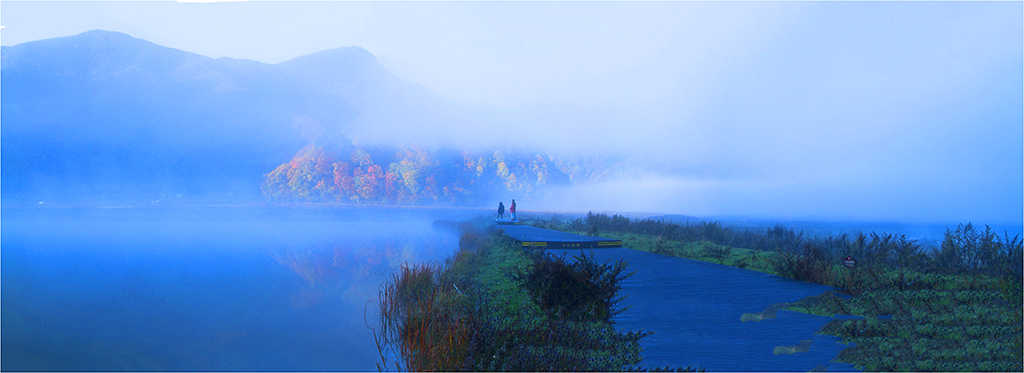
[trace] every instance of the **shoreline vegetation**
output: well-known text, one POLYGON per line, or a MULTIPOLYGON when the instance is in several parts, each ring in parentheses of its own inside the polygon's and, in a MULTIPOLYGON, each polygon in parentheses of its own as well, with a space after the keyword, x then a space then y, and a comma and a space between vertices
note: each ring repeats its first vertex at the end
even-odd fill
MULTIPOLYGON (((762 231, 732 230, 716 222, 678 224, 590 213, 579 219, 526 220, 528 224, 543 228, 623 240, 623 247, 759 271, 788 278, 831 286, 837 290, 792 302, 769 305, 763 312, 743 314, 741 322, 757 322, 773 318, 779 309, 835 317, 817 333, 837 336, 850 345, 835 360, 868 371, 1022 371, 1022 242, 1019 235, 1012 238, 966 224, 947 231, 940 247, 929 250, 918 242, 897 234, 876 233, 808 238, 781 225, 762 231), (856 257, 855 268, 843 266, 844 257, 856 257)), ((526 251, 481 219, 475 223, 446 223, 460 232, 459 250, 442 264, 402 266, 381 288, 379 324, 373 329, 381 359, 379 370, 570 371, 672 370, 693 372, 695 368, 642 368, 639 343, 647 331, 616 332, 612 317, 620 311, 619 282, 630 275, 624 262, 598 264, 584 254, 568 260, 538 251, 526 251)), ((776 347, 775 354, 796 354, 810 347, 805 344, 776 347)))
MULTIPOLYGON (((869 371, 1022 371, 1022 269, 1024 265, 1021 236, 1000 236, 987 226, 982 230, 968 223, 946 231, 940 247, 929 248, 903 235, 876 233, 805 238, 802 234, 780 225, 762 231, 732 230, 717 222, 675 224, 649 219, 632 220, 622 216, 588 213, 585 217, 573 220, 548 219, 531 221, 532 226, 623 240, 623 246, 632 249, 754 270, 797 280, 832 286, 835 290, 794 302, 769 305, 764 312, 744 314, 741 321, 752 322, 773 318, 779 309, 828 316, 843 315, 824 326, 818 333, 839 337, 851 346, 840 353, 836 360, 869 371), (845 267, 842 260, 848 256, 856 258, 854 268, 845 267)), ((792 353, 784 348, 778 353, 792 353)))
POLYGON ((625 262, 597 263, 592 256, 580 255, 570 259, 545 253, 541 250, 525 250, 513 240, 482 220, 475 225, 470 223, 454 224, 460 232, 459 250, 441 264, 406 264, 397 269, 390 280, 381 285, 378 322, 372 329, 380 356, 379 370, 416 371, 703 371, 689 367, 641 368, 640 340, 650 333, 642 331, 617 331, 612 317, 625 309, 619 306, 623 298, 617 295, 622 280, 630 276, 625 262))

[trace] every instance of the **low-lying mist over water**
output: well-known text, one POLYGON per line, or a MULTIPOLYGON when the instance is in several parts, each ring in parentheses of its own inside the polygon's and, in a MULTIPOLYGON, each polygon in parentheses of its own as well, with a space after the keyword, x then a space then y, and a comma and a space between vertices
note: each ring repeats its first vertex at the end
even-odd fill
POLYGON ((3 370, 215 371, 303 371, 374 370, 378 355, 368 326, 375 326, 376 310, 366 304, 377 299, 378 287, 399 263, 440 262, 459 246, 456 233, 432 229, 434 219, 464 219, 480 213, 456 210, 330 209, 255 207, 153 207, 110 209, 93 208, 4 207, 3 212, 2 310, 3 370))

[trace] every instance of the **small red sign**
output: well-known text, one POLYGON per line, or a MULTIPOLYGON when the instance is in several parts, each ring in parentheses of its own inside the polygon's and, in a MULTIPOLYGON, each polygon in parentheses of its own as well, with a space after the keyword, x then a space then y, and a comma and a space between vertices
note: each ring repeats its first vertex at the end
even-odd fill
POLYGON ((853 257, 849 256, 848 255, 845 259, 844 257, 843 263, 846 267, 851 268, 855 267, 856 263, 856 261, 853 257))

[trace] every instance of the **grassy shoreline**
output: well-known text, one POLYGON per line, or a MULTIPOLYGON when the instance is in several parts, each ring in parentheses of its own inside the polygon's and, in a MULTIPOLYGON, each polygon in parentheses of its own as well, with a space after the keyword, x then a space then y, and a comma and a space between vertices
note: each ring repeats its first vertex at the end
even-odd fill
MULTIPOLYGON (((443 263, 435 265, 404 265, 380 288, 380 324, 374 331, 381 360, 378 370, 429 371, 621 371, 651 370, 641 366, 639 341, 648 334, 642 331, 617 331, 612 317, 619 312, 619 283, 631 274, 626 272, 626 263, 596 263, 592 257, 580 256, 568 260, 538 251, 527 251, 497 230, 461 224, 459 250, 443 263)), ((653 368, 660 371, 694 371, 689 368, 653 368)))
POLYGON ((1021 312, 1020 242, 1015 238, 993 243, 991 233, 976 234, 969 224, 947 233, 942 249, 928 257, 916 242, 897 236, 881 234, 861 235, 851 242, 845 236, 816 240, 802 240, 800 235, 778 226, 760 236, 748 232, 734 233, 716 223, 682 226, 649 220, 633 221, 620 216, 590 215, 574 221, 542 220, 531 222, 540 227, 623 240, 623 246, 632 249, 732 266, 835 287, 839 294, 831 291, 791 303, 771 305, 764 312, 744 315, 744 321, 756 322, 779 309, 829 316, 846 315, 857 317, 833 320, 818 332, 835 336, 853 345, 840 353, 836 360, 869 371, 1022 371, 1021 312), (859 253, 868 259, 853 269, 846 268, 828 245, 859 253), (999 267, 998 256, 967 256, 972 253, 983 253, 979 246, 994 245, 997 254, 1005 252, 1011 266, 999 267), (722 242, 745 242, 768 250, 736 247, 722 242))

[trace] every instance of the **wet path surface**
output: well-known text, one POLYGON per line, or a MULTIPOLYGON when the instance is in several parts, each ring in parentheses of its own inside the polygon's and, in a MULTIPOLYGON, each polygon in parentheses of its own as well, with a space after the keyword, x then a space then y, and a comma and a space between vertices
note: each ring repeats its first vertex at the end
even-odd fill
MULTIPOLYGON (((637 272, 625 281, 620 294, 629 296, 620 304, 632 306, 616 318, 617 326, 627 330, 643 330, 655 332, 642 341, 644 365, 648 367, 667 366, 698 367, 713 371, 806 371, 825 368, 829 371, 856 371, 852 365, 831 362, 846 345, 839 343, 838 338, 814 334, 832 318, 779 310, 775 319, 741 323, 742 313, 758 313, 774 303, 795 301, 830 290, 827 286, 800 282, 754 271, 621 248, 589 250, 599 262, 622 259, 628 261, 630 270, 637 272), (774 354, 777 346, 796 346, 807 340, 811 341, 808 351, 791 354, 774 354)), ((555 255, 577 255, 582 251, 578 249, 548 250, 555 255)))
POLYGON ((497 226, 510 237, 518 241, 524 246, 530 246, 549 249, 599 248, 614 248, 621 247, 623 241, 599 237, 587 236, 522 225, 499 225, 497 226))

